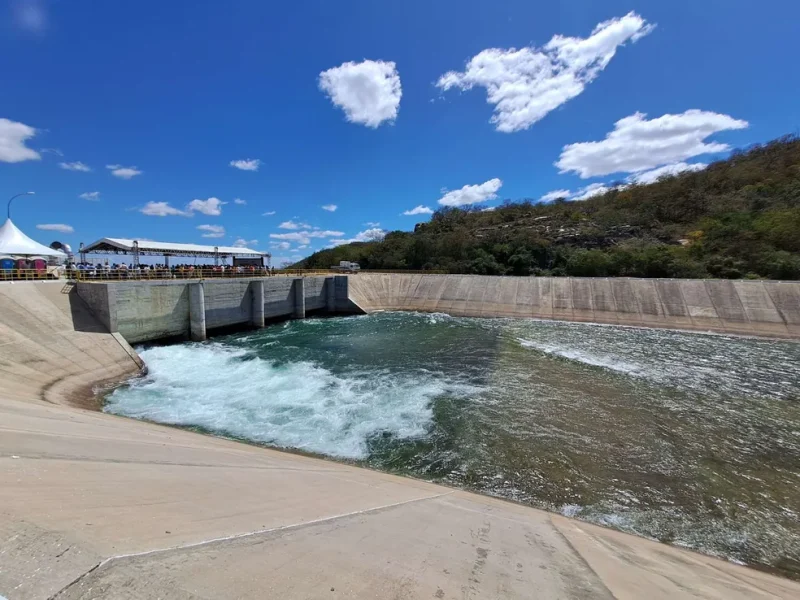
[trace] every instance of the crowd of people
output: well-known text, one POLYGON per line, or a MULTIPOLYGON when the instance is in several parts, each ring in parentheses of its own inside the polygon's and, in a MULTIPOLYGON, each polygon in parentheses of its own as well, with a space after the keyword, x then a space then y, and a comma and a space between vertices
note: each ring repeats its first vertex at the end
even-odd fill
POLYGON ((156 264, 142 264, 110 263, 94 264, 85 262, 67 264, 67 277, 74 279, 185 279, 223 277, 241 277, 272 276, 275 272, 274 268, 264 266, 246 265, 203 265, 181 264, 176 265, 156 264))

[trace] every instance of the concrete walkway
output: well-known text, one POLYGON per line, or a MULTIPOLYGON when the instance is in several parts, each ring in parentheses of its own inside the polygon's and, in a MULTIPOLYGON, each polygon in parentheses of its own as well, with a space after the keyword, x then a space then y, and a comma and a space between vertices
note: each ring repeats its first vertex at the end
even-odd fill
MULTIPOLYGON (((12 600, 48 598, 70 599, 377 598, 720 598, 800 598, 800 584, 729 563, 503 501, 335 463, 260 448, 52 403, 70 398, 86 373, 103 374, 98 368, 82 366, 76 352, 91 351, 98 364, 107 358, 114 374, 124 363, 107 333, 95 330, 86 346, 65 354, 81 377, 73 378, 59 398, 47 399, 54 386, 51 376, 34 378, 57 353, 42 330, 42 349, 28 379, 8 351, 1 357, 0 388, 0 595, 12 600)), ((11 328, 6 313, 0 312, 0 347, 27 347, 29 360, 38 351, 7 332, 35 330, 36 323, 25 323, 25 314, 40 315, 61 300, 35 288, 28 298, 17 295, 19 323, 11 328)), ((66 328, 56 334, 71 339, 66 328)), ((6 308, 9 295, 0 289, 6 308)))

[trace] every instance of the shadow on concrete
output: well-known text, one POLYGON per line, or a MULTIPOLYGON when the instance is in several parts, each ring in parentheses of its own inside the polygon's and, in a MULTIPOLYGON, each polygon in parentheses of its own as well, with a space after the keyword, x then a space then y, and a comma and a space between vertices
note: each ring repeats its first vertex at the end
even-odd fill
POLYGON ((77 288, 73 286, 71 289, 64 288, 63 292, 68 295, 71 317, 74 331, 100 333, 110 333, 94 315, 89 307, 83 299, 78 295, 77 288))

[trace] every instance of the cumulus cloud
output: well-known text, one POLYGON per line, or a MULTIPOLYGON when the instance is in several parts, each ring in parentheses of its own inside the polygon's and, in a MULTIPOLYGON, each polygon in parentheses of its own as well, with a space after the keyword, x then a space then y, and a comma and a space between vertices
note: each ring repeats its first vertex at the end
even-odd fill
POLYGON ((269 211, 262 213, 262 216, 272 216, 276 214, 276 211, 269 211))
POLYGON ((98 201, 101 195, 99 191, 93 192, 86 192, 79 195, 78 197, 85 200, 94 201, 98 201))
POLYGON ((208 238, 219 238, 224 237, 225 233, 224 227, 219 225, 198 225, 197 229, 204 232, 201 237, 208 238))
POLYGON ((30 160, 40 160, 41 156, 38 152, 30 148, 26 147, 25 142, 36 135, 36 129, 27 125, 4 118, 0 118, 0 162, 15 163, 30 160))
POLYGON ((241 248, 247 248, 250 246, 255 246, 258 244, 258 240, 256 239, 247 240, 242 238, 238 238, 233 244, 234 247, 241 248))
POLYGON ((128 180, 143 173, 134 166, 128 167, 124 167, 118 164, 114 164, 110 165, 106 165, 106 168, 110 170, 112 175, 122 179, 128 180))
POLYGON ((328 205, 323 205, 321 208, 326 211, 331 212, 335 212, 338 208, 339 207, 335 204, 326 204, 328 205))
POLYGON ((569 198, 571 194, 570 190, 561 189, 557 190, 554 190, 543 195, 539 200, 544 203, 548 203, 560 198, 569 198))
POLYGON ((330 99, 333 104, 343 110, 349 122, 361 124, 371 128, 376 128, 385 122, 394 122, 397 117, 402 94, 401 81, 394 62, 366 60, 360 63, 348 62, 323 72, 319 75, 319 87, 330 99))
POLYGON ((585 200, 594 196, 603 194, 615 188, 602 183, 594 183, 578 189, 577 191, 573 191, 562 189, 553 191, 543 195, 539 200, 541 203, 548 203, 562 198, 571 201, 576 201, 585 200))
POLYGON ((312 238, 328 238, 341 237, 345 235, 344 232, 327 230, 306 230, 302 231, 289 233, 276 233, 270 234, 270 238, 273 239, 294 242, 306 245, 310 244, 312 238))
POLYGON ((477 86, 487 90, 487 101, 495 107, 491 121, 500 132, 513 132, 527 129, 555 109, 583 92, 587 84, 591 83, 607 66, 620 46, 629 41, 635 42, 652 31, 654 27, 633 11, 622 17, 599 23, 587 39, 556 35, 542 48, 531 47, 503 49, 495 48, 484 50, 469 60, 463 72, 450 71, 441 76, 436 84, 443 92, 455 88, 469 90, 477 86))
POLYGON ((556 165, 562 173, 575 172, 582 178, 586 178, 623 172, 636 173, 679 162, 700 155, 729 151, 730 147, 723 143, 704 141, 711 135, 722 131, 743 129, 750 125, 745 121, 735 119, 727 115, 693 109, 680 114, 669 114, 650 120, 642 113, 635 113, 616 122, 614 129, 602 141, 576 143, 565 146, 556 165))
POLYGON ((191 212, 186 211, 173 207, 167 202, 156 202, 150 201, 138 211, 145 215, 162 217, 169 216, 182 216, 186 217, 191 216, 191 212))
POLYGON ((401 215, 408 216, 427 214, 433 214, 434 211, 430 208, 422 205, 419 205, 414 208, 404 211, 401 215))
POLYGON ((290 249, 291 245, 289 242, 274 242, 270 244, 270 246, 276 249, 282 250, 286 250, 290 249))
POLYGON ((12 0, 11 6, 13 23, 18 28, 29 33, 38 34, 42 33, 47 29, 48 17, 43 0, 12 0))
POLYGON ((261 159, 240 159, 230 161, 229 165, 240 170, 247 171, 258 171, 261 164, 261 159))
POLYGON ((222 211, 221 206, 227 203, 220 201, 217 197, 212 197, 205 200, 195 199, 188 203, 186 207, 187 211, 192 212, 198 212, 210 216, 220 216, 222 211))
POLYGON ((333 247, 356 242, 370 242, 383 240, 386 234, 385 230, 378 228, 372 228, 358 233, 355 237, 348 239, 329 240, 329 246, 333 247))
POLYGON ((365 222, 363 225, 366 227, 371 228, 375 228, 380 226, 380 222, 365 222))
POLYGON ((306 229, 310 229, 311 227, 308 223, 296 222, 291 220, 280 223, 277 228, 291 230, 306 229))
POLYGON ((237 205, 245 205, 247 204, 246 200, 240 198, 236 198, 232 201, 237 205))
POLYGON ((483 202, 497 198, 497 193, 502 185, 502 180, 495 178, 481 184, 475 185, 466 185, 460 189, 446 192, 438 202, 442 205, 455 207, 469 205, 483 202))
POLYGON ((60 162, 59 166, 63 169, 71 171, 84 172, 91 172, 92 170, 89 166, 79 161, 73 162, 60 162))
POLYGON ((697 172, 705 169, 708 165, 704 163, 692 163, 678 162, 647 171, 640 172, 631 177, 631 181, 641 184, 648 184, 653 183, 664 177, 677 175, 686 172, 697 172))
POLYGON ((39 224, 35 226, 37 229, 49 231, 56 231, 62 233, 73 233, 75 229, 71 226, 66 224, 39 224))

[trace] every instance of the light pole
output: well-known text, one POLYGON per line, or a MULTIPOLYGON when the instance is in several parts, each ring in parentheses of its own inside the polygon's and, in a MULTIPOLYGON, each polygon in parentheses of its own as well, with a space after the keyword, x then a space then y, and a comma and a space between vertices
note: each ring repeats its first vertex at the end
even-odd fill
POLYGON ((25 192, 17 194, 11 197, 8 202, 7 209, 7 216, 9 220, 10 218, 10 207, 13 200, 18 197, 28 195, 35 195, 35 192, 31 191, 27 192, 25 192))

